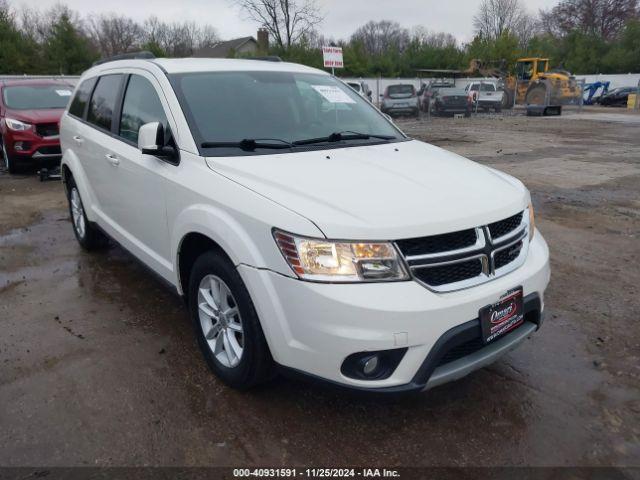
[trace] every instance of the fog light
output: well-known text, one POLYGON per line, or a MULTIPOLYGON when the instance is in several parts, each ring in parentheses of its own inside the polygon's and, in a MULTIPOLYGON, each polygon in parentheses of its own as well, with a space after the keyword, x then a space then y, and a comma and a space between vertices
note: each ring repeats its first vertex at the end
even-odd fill
POLYGON ((17 151, 22 151, 23 149, 23 142, 15 142, 14 145, 14 149, 17 151))
POLYGON ((367 359, 366 359, 363 365, 363 373, 367 376, 371 376, 375 374, 378 368, 379 364, 379 355, 375 355, 367 359))
POLYGON ((343 362, 341 366, 341 373, 347 377, 356 379, 373 381, 374 380, 381 380, 390 377, 402 359, 408 348, 401 348, 389 350, 359 352, 349 355, 343 362))

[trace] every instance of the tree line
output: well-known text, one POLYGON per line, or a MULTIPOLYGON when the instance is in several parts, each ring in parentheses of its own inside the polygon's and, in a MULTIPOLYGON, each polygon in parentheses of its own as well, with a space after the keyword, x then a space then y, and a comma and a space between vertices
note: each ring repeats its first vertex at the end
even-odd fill
MULTIPOLYGON (((473 18, 474 38, 464 45, 450 34, 430 31, 420 26, 408 29, 393 21, 368 22, 356 29, 348 39, 331 39, 318 34, 324 14, 313 0, 235 0, 236 5, 259 27, 268 29, 271 42, 270 53, 288 60, 322 68, 321 45, 342 46, 344 53, 345 68, 340 73, 346 76, 414 76, 416 69, 464 69, 473 58, 512 68, 516 58, 523 56, 549 56, 552 65, 562 67, 576 74, 595 73, 623 73, 640 71, 640 0, 562 0, 553 8, 533 13, 527 11, 522 0, 482 0, 473 18)), ((137 50, 149 50, 157 56, 180 57, 192 55, 195 50, 215 44, 219 40, 215 27, 191 22, 166 22, 152 16, 140 23, 120 14, 102 14, 83 17, 63 4, 47 10, 15 9, 5 0, 0 0, 0 74, 79 74, 99 58, 137 50)))

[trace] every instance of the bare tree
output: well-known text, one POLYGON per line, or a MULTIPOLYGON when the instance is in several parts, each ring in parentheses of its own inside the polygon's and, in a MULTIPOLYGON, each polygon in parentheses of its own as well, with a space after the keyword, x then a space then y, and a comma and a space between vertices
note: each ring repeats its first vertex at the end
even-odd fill
POLYGON ((278 47, 287 50, 304 36, 310 34, 323 19, 320 9, 314 0, 234 0, 235 4, 248 15, 250 19, 258 23, 261 27, 266 29, 278 47))
POLYGON ((514 27, 513 33, 518 37, 519 45, 522 50, 526 50, 526 49, 531 41, 541 30, 541 23, 538 17, 525 12, 518 23, 514 27))
POLYGON ((41 44, 47 41, 51 34, 52 29, 55 24, 59 22, 60 18, 64 16, 68 18, 70 22, 82 35, 87 36, 87 31, 86 24, 77 12, 62 4, 59 3, 46 10, 31 9, 25 6, 22 7, 19 12, 19 20, 20 29, 27 38, 41 44))
POLYGON ((191 56, 195 50, 204 47, 214 45, 219 39, 216 31, 211 25, 199 26, 193 22, 173 23, 167 23, 160 21, 157 17, 151 16, 144 22, 143 31, 144 43, 152 43, 160 47, 167 55, 176 57, 191 56))
POLYGON ((387 51, 392 50, 402 53, 410 42, 410 36, 408 30, 400 26, 400 23, 389 21, 370 21, 356 30, 351 38, 351 42, 361 42, 367 54, 372 55, 380 55, 387 51))
POLYGON ((416 26, 411 29, 411 39, 418 42, 421 45, 429 46, 435 48, 457 47, 457 40, 452 34, 441 32, 432 32, 422 26, 416 26))
POLYGON ((585 34, 597 35, 607 40, 612 40, 618 35, 628 20, 640 17, 639 0, 561 0, 559 4, 547 11, 540 11, 541 22, 545 31, 557 36, 561 36, 573 31, 578 31, 585 34))
POLYGON ((482 0, 478 11, 473 19, 473 23, 476 34, 486 39, 496 39, 500 37, 507 31, 514 33, 522 22, 526 12, 519 0, 482 0))
POLYGON ((143 30, 141 26, 130 18, 112 13, 89 17, 89 33, 91 38, 103 57, 108 57, 134 50, 139 48, 143 35, 143 30))

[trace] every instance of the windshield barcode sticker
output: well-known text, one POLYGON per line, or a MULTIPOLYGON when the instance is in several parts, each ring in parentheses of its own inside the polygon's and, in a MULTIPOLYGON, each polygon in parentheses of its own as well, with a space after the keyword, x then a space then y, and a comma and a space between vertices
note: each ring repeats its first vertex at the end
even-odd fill
POLYGON ((312 88, 325 98, 328 102, 333 103, 348 103, 352 104, 356 102, 351 98, 342 90, 336 86, 318 85, 312 85, 312 88))

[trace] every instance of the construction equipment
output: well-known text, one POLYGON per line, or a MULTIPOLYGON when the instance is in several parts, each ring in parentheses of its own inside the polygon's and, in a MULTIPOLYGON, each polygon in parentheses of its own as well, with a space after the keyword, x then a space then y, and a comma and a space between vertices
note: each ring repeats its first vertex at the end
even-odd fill
POLYGON ((585 93, 587 94, 586 98, 583 98, 583 105, 591 105, 600 98, 604 96, 608 92, 610 85, 609 81, 600 82, 602 81, 596 81, 596 82, 585 84, 583 90, 583 97, 585 93), (596 95, 601 88, 603 90, 596 95))
POLYGON ((575 79, 568 71, 560 69, 549 70, 549 58, 530 57, 518 59, 516 63, 515 75, 510 75, 505 78, 505 92, 508 99, 512 104, 521 104, 540 107, 545 106, 555 107, 570 104, 579 104, 581 96, 581 91, 575 79))
POLYGON ((438 76, 446 75, 454 78, 467 77, 492 77, 500 79, 505 93, 502 108, 510 108, 517 104, 537 107, 554 107, 548 111, 558 112, 560 106, 570 104, 579 104, 581 92, 574 77, 567 71, 560 69, 549 69, 549 58, 529 57, 517 59, 515 67, 515 75, 508 73, 506 61, 494 62, 486 62, 479 59, 472 59, 467 70, 448 70, 418 69, 419 74, 429 73, 438 76))

